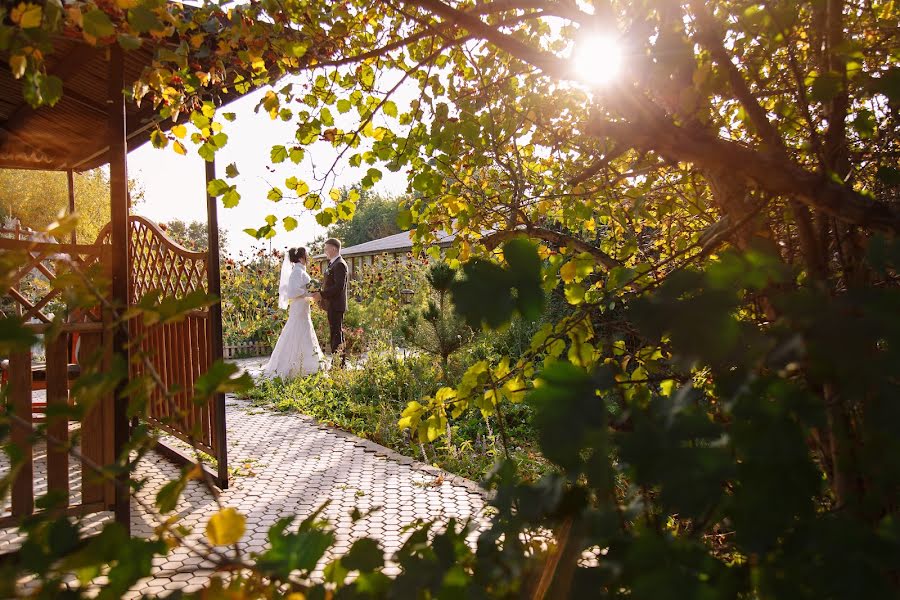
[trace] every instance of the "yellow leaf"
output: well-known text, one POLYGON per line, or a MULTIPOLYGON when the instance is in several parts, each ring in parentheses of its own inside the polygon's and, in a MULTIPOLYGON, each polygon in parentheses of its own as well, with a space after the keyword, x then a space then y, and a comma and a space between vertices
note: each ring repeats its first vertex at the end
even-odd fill
POLYGON ((42 6, 29 3, 21 3, 10 12, 10 17, 13 22, 23 29, 35 28, 41 26, 42 16, 42 6))
POLYGON ((187 130, 185 126, 181 124, 172 126, 171 131, 177 138, 182 139, 186 136, 187 130))
POLYGON ((560 275, 564 283, 570 283, 574 281, 577 273, 577 265, 575 261, 569 261, 561 267, 560 271, 560 275))
POLYGON ((21 55, 12 55, 9 60, 9 64, 14 77, 17 79, 21 78, 25 72, 27 64, 27 60, 25 56, 21 55))
POLYGON ((175 152, 181 155, 186 155, 187 152, 185 146, 180 142, 176 140, 174 143, 173 148, 175 152))
POLYGON ((116 0, 116 4, 117 4, 119 8, 125 9, 129 9, 133 8, 138 5, 138 0, 116 0))
POLYGON ((77 27, 81 28, 83 24, 83 15, 80 8, 74 7, 70 7, 66 9, 69 18, 77 27))
POLYGON ((238 542, 242 537, 245 531, 246 518, 230 506, 221 510, 212 516, 209 521, 206 528, 206 533, 207 537, 213 545, 229 545, 238 542))

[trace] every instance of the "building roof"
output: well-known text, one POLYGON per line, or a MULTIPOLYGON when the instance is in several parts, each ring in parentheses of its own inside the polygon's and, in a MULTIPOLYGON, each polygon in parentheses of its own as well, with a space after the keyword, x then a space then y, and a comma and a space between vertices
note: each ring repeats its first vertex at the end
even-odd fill
MULTIPOLYGON (((406 231, 356 245, 342 248, 341 254, 346 258, 362 256, 411 251, 413 246, 411 239, 412 231, 406 231)), ((439 232, 436 234, 438 239, 436 245, 442 247, 448 247, 453 241, 456 235, 439 232)), ((321 258, 323 255, 316 258, 321 258)))

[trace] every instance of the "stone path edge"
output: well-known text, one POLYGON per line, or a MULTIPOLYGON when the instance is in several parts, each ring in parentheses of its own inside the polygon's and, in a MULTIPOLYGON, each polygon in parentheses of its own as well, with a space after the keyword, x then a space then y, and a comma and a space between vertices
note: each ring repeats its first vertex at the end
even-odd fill
MULTIPOLYGON (((284 412, 273 410, 264 404, 252 406, 258 409, 264 409, 276 415, 291 415, 299 418, 313 425, 317 428, 348 440, 365 451, 374 453, 419 471, 438 477, 442 476, 444 480, 451 484, 463 487, 470 491, 478 494, 487 501, 491 500, 495 494, 471 480, 402 454, 392 449, 334 426, 323 423, 311 416, 298 411, 284 412)), ((229 397, 230 400, 237 400, 237 397, 229 397)), ((246 402, 243 398, 239 400, 246 402)))

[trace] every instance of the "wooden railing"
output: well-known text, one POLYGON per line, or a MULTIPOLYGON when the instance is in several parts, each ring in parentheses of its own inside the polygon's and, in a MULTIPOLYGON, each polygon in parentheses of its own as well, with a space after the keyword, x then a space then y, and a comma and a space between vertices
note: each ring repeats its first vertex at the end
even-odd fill
MULTIPOLYGON (((64 326, 54 337, 45 336, 46 364, 33 365, 31 351, 12 353, 8 360, 7 402, 4 408, 11 416, 11 440, 22 458, 11 490, 11 506, 0 515, 0 528, 13 526, 34 512, 36 491, 46 486, 46 491, 59 496, 63 512, 70 514, 85 514, 113 509, 115 489, 112 483, 101 478, 97 469, 115 462, 112 421, 113 399, 111 395, 91 398, 90 407, 82 416, 80 424, 74 431, 79 443, 75 444, 80 460, 69 454, 70 435, 69 406, 78 399, 72 398, 69 389, 69 337, 77 333, 81 340, 79 353, 84 363, 100 369, 108 365, 111 347, 103 323, 78 323, 64 326), (36 407, 33 401, 33 375, 36 369, 43 369, 46 381, 46 404, 41 406, 43 413, 35 413, 36 407), (45 442, 36 443, 33 429, 35 421, 46 420, 45 442), (41 447, 46 450, 45 459, 35 469, 35 458, 42 455, 41 447), (74 487, 69 475, 81 481, 80 488, 74 487)), ((46 326, 29 326, 37 333, 47 330, 46 326)))
POLYGON ((272 350, 271 345, 259 342, 244 342, 236 344, 226 344, 223 349, 224 351, 224 358, 228 359, 265 356, 271 354, 272 350))
MULTIPOLYGON (((150 367, 164 385, 153 387, 145 416, 147 422, 184 441, 191 443, 220 461, 225 461, 225 443, 218 438, 225 427, 218 427, 218 420, 224 421, 224 409, 210 398, 200 403, 193 401, 193 386, 199 378, 213 363, 210 310, 191 311, 184 320, 174 323, 146 325, 141 317, 129 321, 130 336, 149 363, 141 361, 131 361, 132 376, 146 375, 150 367)), ((134 304, 148 293, 158 291, 167 297, 180 298, 197 291, 207 291, 207 254, 200 252, 191 252, 172 240, 153 222, 140 216, 131 216, 131 276, 130 303, 134 304)), ((100 239, 109 234, 105 229, 100 239)))

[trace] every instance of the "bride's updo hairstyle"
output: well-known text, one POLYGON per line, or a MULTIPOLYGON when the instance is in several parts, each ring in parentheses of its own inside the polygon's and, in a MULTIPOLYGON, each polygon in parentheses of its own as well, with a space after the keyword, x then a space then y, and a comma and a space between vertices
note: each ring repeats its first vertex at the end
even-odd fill
POLYGON ((301 260, 305 262, 307 259, 307 253, 306 248, 302 247, 297 248, 293 248, 289 249, 288 254, 289 260, 293 263, 297 263, 301 261, 301 260))

